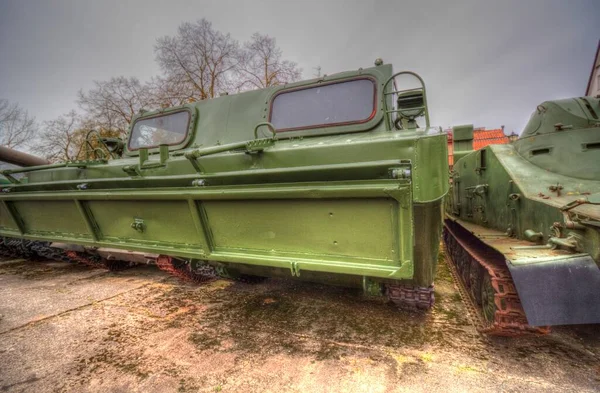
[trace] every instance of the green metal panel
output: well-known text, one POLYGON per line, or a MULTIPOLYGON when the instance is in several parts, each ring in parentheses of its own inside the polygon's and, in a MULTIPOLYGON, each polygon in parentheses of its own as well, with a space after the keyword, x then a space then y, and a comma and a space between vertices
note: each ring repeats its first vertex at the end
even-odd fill
POLYGON ((0 203, 0 229, 9 230, 18 230, 18 228, 13 219, 8 209, 8 206, 6 206, 6 202, 2 201, 4 203, 0 203))
POLYGON ((449 186, 449 177, 448 164, 447 160, 443 162, 437 158, 448 156, 447 145, 447 139, 437 136, 417 139, 414 151, 415 157, 413 167, 413 180, 414 184, 413 188, 414 200, 415 203, 424 203, 439 200, 448 192, 449 186))
MULTIPOLYGON (((63 200, 75 195, 69 193, 23 194, 11 195, 27 223, 46 206, 51 205, 65 213, 67 205, 79 232, 60 226, 61 230, 51 234, 41 230, 47 228, 38 223, 35 231, 27 231, 24 238, 67 241, 83 245, 108 246, 214 260, 283 267, 355 274, 369 274, 376 277, 411 279, 413 274, 413 226, 410 185, 405 182, 388 180, 383 182, 360 182, 293 184, 270 186, 242 186, 180 190, 143 191, 81 192, 76 194, 77 200, 89 210, 87 217, 94 221, 87 228, 74 203, 63 200), (97 228, 98 241, 91 241, 90 227, 97 228), (131 227, 137 220, 143 224, 143 232, 131 227), (199 208, 196 215, 189 207, 199 208)), ((45 211, 42 222, 47 224, 58 217, 45 211)))
POLYGON ((24 223, 26 232, 33 234, 47 234, 56 233, 80 236, 86 238, 92 236, 88 232, 85 222, 81 216, 74 201, 70 200, 64 201, 49 201, 42 204, 32 201, 22 201, 14 202, 14 207, 19 216, 24 223))
POLYGON ((398 256, 397 241, 399 228, 393 225, 397 221, 392 219, 396 214, 397 202, 392 199, 354 199, 344 200, 334 199, 313 201, 300 200, 286 201, 269 200, 261 201, 218 201, 205 203, 216 250, 235 248, 268 252, 294 253, 364 258, 376 260, 380 263, 392 265, 397 264, 398 256))
POLYGON ((117 201, 96 200, 86 202, 100 231, 102 239, 116 241, 130 241, 136 243, 151 243, 180 244, 199 247, 202 243, 201 238, 202 234, 197 232, 187 200, 176 201, 168 200, 125 200, 117 201), (131 228, 136 219, 142 220, 144 227, 142 231, 131 228))

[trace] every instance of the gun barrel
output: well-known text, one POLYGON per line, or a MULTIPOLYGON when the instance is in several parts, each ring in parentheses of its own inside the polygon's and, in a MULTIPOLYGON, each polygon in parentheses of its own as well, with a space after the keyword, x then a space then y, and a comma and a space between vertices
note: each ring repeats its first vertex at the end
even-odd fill
POLYGON ((2 146, 0 146, 0 161, 20 166, 26 166, 24 167, 33 166, 46 165, 51 163, 46 159, 39 157, 2 146))

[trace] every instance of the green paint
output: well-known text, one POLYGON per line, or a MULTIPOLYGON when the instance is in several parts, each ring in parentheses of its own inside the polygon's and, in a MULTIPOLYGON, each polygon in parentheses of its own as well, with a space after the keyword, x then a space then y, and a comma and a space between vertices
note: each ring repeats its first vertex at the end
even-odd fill
MULTIPOLYGON (((441 226, 440 202, 448 190, 447 146, 446 135, 433 128, 416 128, 415 120, 405 120, 406 129, 396 130, 384 111, 391 110, 391 64, 337 74, 318 79, 231 95, 141 115, 133 120, 184 110, 192 114, 188 134, 178 145, 136 150, 125 149, 123 157, 105 162, 81 162, 27 169, 26 180, 7 186, 0 199, 23 224, 22 238, 140 251, 262 268, 281 268, 301 277, 303 271, 354 275, 413 282, 421 286, 430 285, 435 274, 441 226), (283 90, 317 86, 321 83, 340 82, 357 77, 370 77, 376 82, 375 112, 367 122, 274 133, 269 124, 272 97, 283 90)), ((15 237, 18 229, 7 209, 0 206, 0 235, 15 237)), ((424 85, 410 99, 401 94, 404 103, 411 101, 402 113, 415 113, 419 99, 424 103, 427 122, 429 115, 424 85)))

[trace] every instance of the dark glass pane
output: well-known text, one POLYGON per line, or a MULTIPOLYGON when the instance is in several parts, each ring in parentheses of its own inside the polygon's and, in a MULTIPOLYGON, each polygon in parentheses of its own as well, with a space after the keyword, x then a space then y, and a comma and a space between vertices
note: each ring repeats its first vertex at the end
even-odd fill
POLYGON ((136 121, 134 125, 129 144, 129 148, 133 150, 146 147, 155 147, 164 144, 171 145, 175 145, 184 141, 187 134, 190 115, 187 111, 179 112, 136 121))
POLYGON ((374 109, 374 83, 368 79, 361 79, 315 87, 279 94, 275 97, 272 107, 271 122, 278 131, 293 128, 308 128, 322 125, 324 126, 339 123, 357 122, 366 120, 370 118, 374 109))

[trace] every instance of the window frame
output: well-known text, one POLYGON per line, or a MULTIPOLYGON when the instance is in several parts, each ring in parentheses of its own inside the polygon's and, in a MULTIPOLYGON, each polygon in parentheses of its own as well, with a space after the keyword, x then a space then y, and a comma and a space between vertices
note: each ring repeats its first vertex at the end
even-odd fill
POLYGON ((161 144, 150 146, 143 146, 136 148, 131 148, 131 141, 136 124, 140 121, 177 114, 178 113, 185 112, 188 114, 188 118, 185 129, 186 130, 185 134, 181 140, 175 143, 165 144, 170 147, 176 146, 177 147, 182 147, 188 142, 192 132, 191 127, 190 127, 195 117, 193 112, 188 108, 178 108, 174 110, 165 110, 154 113, 148 116, 141 116, 137 118, 132 122, 127 143, 127 150, 132 153, 137 152, 141 149, 146 149, 150 150, 159 148, 161 144))
POLYGON ((276 129, 276 133, 316 129, 319 128, 325 128, 345 126, 368 123, 370 121, 377 115, 378 84, 376 78, 370 76, 362 75, 360 76, 324 82, 314 83, 304 86, 280 90, 271 97, 269 105, 269 110, 268 121, 271 122, 273 113, 273 105, 277 97, 283 94, 320 87, 350 82, 358 80, 369 80, 373 86, 373 104, 371 113, 368 118, 360 120, 342 122, 332 123, 324 123, 307 126, 276 129))

